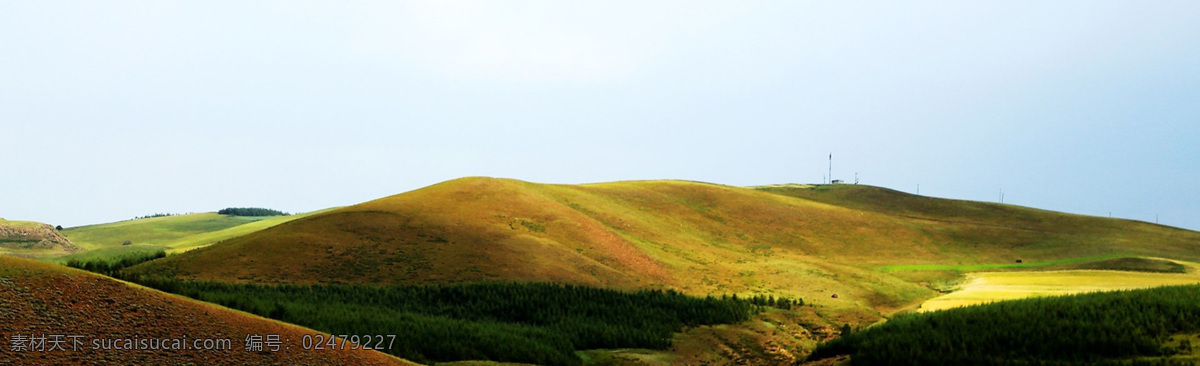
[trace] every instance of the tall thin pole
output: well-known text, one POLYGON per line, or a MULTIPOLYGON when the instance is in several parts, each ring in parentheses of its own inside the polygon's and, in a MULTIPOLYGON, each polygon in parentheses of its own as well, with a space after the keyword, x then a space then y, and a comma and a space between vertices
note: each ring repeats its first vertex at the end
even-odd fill
POLYGON ((832 181, 832 155, 830 152, 829 159, 829 170, 828 175, 829 183, 833 182, 832 181))

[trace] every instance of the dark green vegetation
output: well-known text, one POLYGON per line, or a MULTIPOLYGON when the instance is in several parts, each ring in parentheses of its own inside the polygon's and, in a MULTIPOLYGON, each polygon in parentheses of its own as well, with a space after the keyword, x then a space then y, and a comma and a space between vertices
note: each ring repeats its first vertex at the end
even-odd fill
POLYGON ((696 298, 669 291, 651 291, 625 292, 571 285, 502 283, 438 286, 421 286, 281 285, 277 286, 186 281, 158 278, 136 278, 136 282, 162 290, 335 334, 358 335, 398 335, 389 353, 418 362, 469 360, 485 360, 532 363, 544 365, 578 365, 582 361, 573 353, 578 350, 604 348, 668 348, 674 333, 688 326, 740 322, 748 319, 755 307, 747 301, 734 298, 696 298))
POLYGON ((772 295, 762 296, 764 295, 756 295, 748 299, 750 304, 762 307, 772 307, 784 310, 789 310, 795 307, 803 306, 804 304, 802 299, 793 300, 785 297, 781 297, 777 298, 772 295))
POLYGON ((1109 270, 1161 273, 1183 273, 1187 272, 1187 268, 1183 265, 1173 262, 1159 259, 1132 257, 1123 257, 1061 266, 1046 267, 1048 269, 1076 269, 1109 270))
POLYGON ((135 217, 134 220, 143 219, 165 217, 177 216, 181 214, 163 213, 156 213, 152 214, 135 217))
POLYGON ((21 245, 25 247, 29 247, 36 243, 40 242, 42 240, 38 238, 18 237, 0 237, 0 245, 4 245, 13 244, 21 245))
POLYGON ((285 216, 289 214, 276 210, 264 208, 226 208, 218 211, 217 214, 237 216, 285 216))
MULTIPOLYGON (((987 271, 1020 270, 1059 269, 1075 268, 1082 264, 1102 262, 1114 259, 1129 258, 1125 255, 1119 254, 1068 258, 1037 262, 1024 261, 1017 263, 1004 263, 969 265, 944 265, 934 264, 912 265, 893 265, 880 267, 880 270, 887 272, 904 271, 987 271)), ((1096 270, 1105 268, 1092 268, 1096 270)))
POLYGON ((922 365, 941 364, 964 365, 1035 364, 1071 365, 1118 364, 1135 362, 1173 362, 1168 356, 1192 353, 1190 342, 1172 342, 1172 335, 1200 332, 1200 286, 1193 285, 1151 289, 1020 300, 913 315, 901 315, 880 325, 819 345, 809 358, 815 360, 849 353, 854 364, 875 365, 922 365))
POLYGON ((166 257, 167 255, 165 251, 160 250, 156 252, 137 252, 129 253, 110 259, 93 259, 84 261, 75 259, 68 260, 66 265, 70 267, 110 276, 115 276, 122 269, 145 262, 166 257))

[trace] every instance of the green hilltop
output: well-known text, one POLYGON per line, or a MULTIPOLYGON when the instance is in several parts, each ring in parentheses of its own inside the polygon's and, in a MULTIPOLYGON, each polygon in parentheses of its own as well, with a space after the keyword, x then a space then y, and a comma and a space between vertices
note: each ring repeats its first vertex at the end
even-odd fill
POLYGON ((53 261, 63 263, 72 259, 86 260, 96 258, 111 258, 135 252, 155 252, 161 250, 171 253, 177 253, 202 247, 221 241, 237 237, 320 212, 315 212, 285 216, 238 216, 213 213, 201 213, 153 217, 102 224, 67 228, 62 231, 65 236, 82 248, 83 252, 61 257, 49 258, 53 261))

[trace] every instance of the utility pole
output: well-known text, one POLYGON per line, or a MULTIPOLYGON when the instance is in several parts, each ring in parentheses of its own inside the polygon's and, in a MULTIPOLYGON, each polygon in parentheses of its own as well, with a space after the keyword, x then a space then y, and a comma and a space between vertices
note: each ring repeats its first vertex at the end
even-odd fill
POLYGON ((1004 201, 1004 194, 1002 188, 1000 189, 999 198, 999 203, 1001 203, 1001 205, 1004 201))
POLYGON ((829 159, 829 168, 828 177, 830 184, 832 181, 832 155, 830 152, 829 159))
POLYGON ((855 185, 859 184, 859 181, 858 174, 859 173, 855 172, 855 183, 854 183, 855 185))

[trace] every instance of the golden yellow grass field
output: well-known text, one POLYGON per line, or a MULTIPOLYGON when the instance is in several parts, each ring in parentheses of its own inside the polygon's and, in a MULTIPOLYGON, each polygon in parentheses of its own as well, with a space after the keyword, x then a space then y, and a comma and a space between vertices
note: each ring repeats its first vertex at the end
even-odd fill
POLYGON ((1077 270, 1030 272, 982 272, 969 274, 959 290, 928 300, 920 306, 920 311, 933 311, 965 306, 983 304, 998 301, 1035 297, 1063 295, 1091 292, 1136 289, 1162 286, 1192 284, 1200 283, 1200 272, 1193 263, 1182 263, 1189 267, 1188 273, 1152 273, 1100 270, 1077 270))

